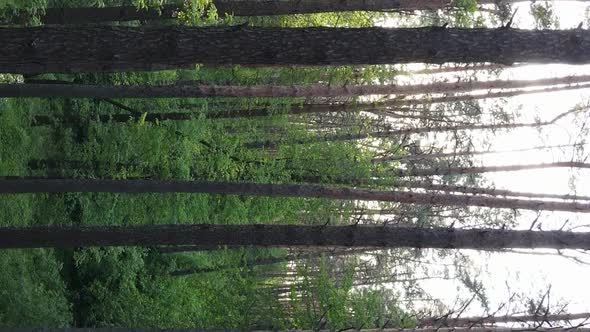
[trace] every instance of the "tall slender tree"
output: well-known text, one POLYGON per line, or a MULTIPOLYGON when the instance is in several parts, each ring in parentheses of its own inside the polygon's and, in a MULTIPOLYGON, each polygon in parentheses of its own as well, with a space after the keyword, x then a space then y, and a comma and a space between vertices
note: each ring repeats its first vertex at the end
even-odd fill
POLYGON ((538 324, 540 323, 549 322, 570 321, 590 318, 590 313, 586 312, 581 313, 571 314, 566 313, 558 314, 543 314, 519 315, 493 316, 469 317, 450 317, 446 316, 440 317, 432 317, 420 319, 417 326, 477 326, 486 324, 509 323, 525 323, 529 322, 538 324))
MULTIPOLYGON (((323 135, 323 136, 303 138, 290 141, 271 140, 251 142, 244 145, 249 148, 266 148, 275 149, 280 143, 293 144, 305 144, 325 142, 346 141, 373 138, 373 139, 386 138, 414 134, 419 134, 439 132, 450 132, 464 130, 494 130, 524 128, 536 128, 554 124, 559 120, 566 116, 579 111, 578 109, 574 109, 559 115, 550 121, 530 123, 484 124, 486 125, 473 124, 468 124, 449 126, 428 126, 424 127, 403 129, 383 130, 375 132, 365 133, 340 133, 323 135)), ((448 170, 451 172, 459 172, 454 170, 448 170)))
POLYGON ((515 197, 536 198, 545 198, 565 200, 576 200, 574 201, 590 200, 590 196, 577 195, 561 194, 537 193, 516 191, 501 189, 476 187, 457 185, 436 184, 423 181, 422 182, 416 181, 396 181, 394 187, 404 187, 410 189, 414 189, 418 188, 422 189, 440 191, 480 195, 501 196, 515 197))
POLYGON ((531 151, 548 150, 556 148, 574 148, 584 146, 584 143, 575 143, 572 144, 547 145, 516 149, 504 150, 476 151, 467 151, 445 152, 434 153, 416 154, 405 154, 383 155, 372 159, 372 162, 377 163, 383 163, 391 161, 400 161, 402 162, 407 161, 427 159, 450 158, 465 156, 472 156, 493 154, 512 153, 531 151))
MULTIPOLYGON (((369 1, 347 0, 267 0, 247 1, 213 0, 212 4, 220 16, 230 15, 237 16, 265 16, 299 14, 354 11, 384 12, 397 11, 428 10, 436 10, 457 7, 457 2, 450 0, 373 0, 369 1)), ((58 8, 47 8, 42 19, 44 24, 79 24, 115 21, 151 20, 156 19, 175 19, 179 11, 183 10, 183 6, 179 4, 166 4, 157 8, 139 9, 134 6, 107 7, 95 8, 90 7, 58 8)), ((495 0, 479 0, 477 4, 495 4, 495 0)), ((502 0, 507 3, 518 2, 514 0, 502 0)))
POLYGON ((156 225, 132 227, 78 227, 56 226, 24 228, 0 228, 0 248, 19 248, 113 246, 204 245, 228 245, 278 247, 363 247, 396 248, 410 247, 417 248, 466 249, 538 248, 577 249, 590 249, 590 233, 559 231, 529 231, 482 229, 422 228, 408 228, 393 226, 369 226, 363 225, 337 226, 267 225, 262 224, 250 225, 216 225, 210 224, 176 225, 156 225))
POLYGON ((499 166, 464 167, 440 167, 428 169, 423 169, 413 168, 405 170, 400 169, 392 170, 392 172, 398 176, 423 176, 446 175, 474 174, 494 172, 503 172, 518 171, 536 169, 559 168, 583 168, 585 169, 590 168, 590 163, 568 161, 566 162, 540 163, 534 164, 503 165, 499 166))
MULTIPOLYGON (((510 89, 558 85, 572 86, 572 84, 590 82, 590 75, 582 75, 526 80, 505 80, 461 82, 438 82, 425 84, 389 85, 363 85, 341 86, 314 85, 300 86, 279 86, 273 85, 243 86, 199 85, 184 84, 160 86, 121 85, 117 86, 99 85, 58 84, 52 83, 10 84, 0 85, 0 97, 82 97, 106 99, 111 98, 153 98, 176 97, 330 97, 373 95, 411 95, 453 93, 495 89, 510 89)), ((384 102, 376 104, 387 105, 391 103, 384 102)))
POLYGON ((314 185, 301 185, 211 182, 188 181, 127 180, 93 180, 71 179, 9 179, 0 181, 0 193, 43 193, 88 192, 134 193, 162 193, 173 192, 226 194, 259 196, 345 199, 365 201, 385 201, 414 204, 433 205, 466 206, 476 206, 498 208, 581 212, 585 213, 590 212, 590 204, 585 203, 535 200, 465 195, 459 195, 436 193, 425 193, 394 191, 383 191, 314 185))

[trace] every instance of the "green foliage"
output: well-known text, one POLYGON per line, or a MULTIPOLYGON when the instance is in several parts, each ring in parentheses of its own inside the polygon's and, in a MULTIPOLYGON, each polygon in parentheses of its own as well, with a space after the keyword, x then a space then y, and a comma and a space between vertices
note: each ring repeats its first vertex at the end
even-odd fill
POLYGON ((2 269, 0 276, 0 326, 7 327, 21 327, 25 325, 31 327, 44 327, 48 326, 63 327, 69 326, 72 320, 69 301, 66 296, 67 292, 60 275, 61 264, 56 259, 51 250, 6 250, 0 251, 0 265, 2 269))
MULTIPOLYGON (((212 0, 185 0, 183 10, 178 13, 178 18, 185 24, 194 26, 198 26, 215 25, 223 23, 220 19, 214 6, 212 0)), ((227 20, 229 18, 223 18, 227 20)))
POLYGON ((554 12, 552 2, 546 1, 539 1, 537 2, 531 2, 530 7, 530 12, 533 18, 537 29, 551 29, 549 28, 559 29, 559 21, 554 12))
POLYGON ((319 275, 313 275, 308 267, 300 267, 301 284, 293 284, 290 303, 294 310, 291 323, 295 328, 307 329, 312 328, 317 329, 340 330, 348 329, 379 328, 385 325, 404 327, 415 326, 415 321, 411 319, 397 307, 395 303, 387 301, 386 290, 380 290, 354 287, 356 264, 352 263, 345 265, 345 270, 339 275, 331 272, 324 258, 320 260, 319 275))
MULTIPOLYGON (((304 100, 285 98, 239 98, 115 100, 135 111, 130 112, 104 100, 80 99, 2 99, 0 103, 0 176, 24 176, 129 179, 170 179, 275 183, 313 182, 342 185, 342 179, 368 179, 375 169, 369 152, 352 143, 332 142, 327 144, 281 145, 276 150, 246 149, 243 143, 272 138, 291 140, 318 136, 303 124, 296 124, 284 113, 304 100), (208 115, 229 111, 268 108, 274 116, 248 119, 207 119, 208 115), (195 117, 189 121, 147 121, 149 112, 187 112, 195 117), (99 115, 129 114, 128 122, 100 121, 99 115), (48 116, 54 125, 37 126, 32 121, 35 116, 48 116), (131 113, 141 114, 137 120, 131 113)), ((286 255, 284 251, 252 249, 163 254, 152 248, 88 248, 71 250, 4 251, 0 253, 1 273, 0 326, 115 326, 285 329, 293 327, 314 328, 318 315, 306 309, 290 315, 266 286, 278 282, 272 278, 262 277, 260 273, 284 271, 285 263, 261 267, 249 267, 247 262, 260 258, 286 255), (184 276, 171 276, 173 271, 185 269, 212 269, 226 267, 217 271, 184 276)), ((68 193, 47 195, 3 195, 0 199, 1 226, 58 225, 137 225, 171 223, 208 223, 231 224, 263 223, 292 224, 347 223, 355 203, 318 199, 253 197, 195 194, 157 194, 135 195, 97 193, 91 194, 68 193)), ((41 79, 55 79, 88 84, 173 84, 179 81, 192 81, 202 84, 258 85, 263 84, 306 85, 320 83, 334 85, 390 81, 396 71, 386 66, 368 66, 361 69, 350 66, 265 68, 234 66, 218 67, 197 66, 187 69, 151 72, 41 75, 41 79)), ((316 304, 325 312, 329 327, 366 326, 382 321, 388 305, 379 301, 380 292, 357 292, 352 285, 352 272, 337 280, 326 271, 317 278, 302 270, 302 276, 310 286, 302 299, 293 299, 296 307, 313 309, 316 304), (350 310, 356 313, 351 321, 350 310)), ((247 23, 268 26, 369 26, 384 14, 353 13, 301 15, 267 18, 219 18, 209 0, 185 1, 179 17, 181 23, 197 26, 247 23)), ((116 0, 38 0, 25 2, 0 0, 2 22, 25 18, 20 24, 36 24, 45 7, 134 5, 140 8, 155 8, 169 2, 141 0, 124 2, 116 0)), ((356 114, 350 114, 349 131, 366 130, 367 124, 356 114)), ((0 74, 0 82, 23 82, 22 76, 0 74)))

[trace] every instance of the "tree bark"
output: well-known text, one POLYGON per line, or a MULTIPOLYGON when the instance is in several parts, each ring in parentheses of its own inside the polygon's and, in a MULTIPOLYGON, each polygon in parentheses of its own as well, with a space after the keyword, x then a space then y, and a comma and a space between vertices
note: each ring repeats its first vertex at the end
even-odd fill
POLYGON ((275 247, 321 246, 336 247, 360 247, 371 246, 383 248, 401 248, 406 247, 421 248, 468 249, 537 248, 570 249, 590 249, 590 233, 555 231, 529 231, 482 229, 418 228, 406 228, 394 226, 348 226, 256 225, 214 225, 210 224, 192 225, 176 225, 157 225, 130 227, 115 227, 111 226, 93 227, 56 226, 23 228, 0 228, 0 248, 36 248, 53 247, 68 248, 98 246, 148 246, 171 245, 229 245, 275 247))
MULTIPOLYGON (((57 97, 80 98, 97 98, 101 99, 120 98, 212 97, 331 97, 377 95, 410 95, 467 92, 479 90, 524 88, 554 85, 569 85, 590 82, 590 75, 583 75, 529 80, 507 80, 441 83, 394 85, 364 85, 342 86, 312 85, 302 86, 277 86, 273 85, 245 86, 194 85, 184 84, 160 86, 123 85, 115 86, 106 85, 46 84, 30 83, 26 84, 8 84, 0 85, 0 97, 57 97)), ((386 103, 375 103, 375 105, 389 105, 386 103)))
POLYGON ((576 144, 566 144, 556 145, 540 146, 528 148, 505 150, 476 151, 466 151, 448 152, 419 154, 399 155, 395 155, 373 158, 371 162, 378 163, 382 163, 390 161, 405 161, 429 159, 446 158, 452 157, 483 155, 491 154, 512 153, 529 151, 540 150, 548 150, 553 148, 576 147, 586 145, 581 143, 576 144))
POLYGON ((395 183, 395 187, 404 187, 410 189, 421 188, 421 189, 460 193, 478 195, 500 196, 509 197, 540 198, 547 198, 578 201, 583 200, 590 200, 590 196, 583 196, 564 194, 566 195, 525 192, 507 190, 491 188, 469 187, 470 186, 453 185, 433 184, 426 182, 398 181, 393 183, 395 183))
POLYGON ((180 270, 177 270, 170 272, 170 276, 177 276, 175 277, 194 275, 192 274, 207 273, 216 272, 229 270, 242 267, 253 268, 259 266, 263 266, 272 265, 280 263, 284 263, 297 258, 297 257, 290 255, 289 256, 277 257, 271 257, 263 258, 247 262, 245 265, 229 266, 220 266, 209 268, 196 268, 180 270))
MULTIPOLYGON (((207 330, 196 328, 174 328, 170 329, 162 328, 131 328, 117 327, 95 328, 4 328, 0 327, 0 332, 215 332, 215 330, 207 330)), ((352 329, 346 330, 352 332, 518 332, 531 331, 531 328, 523 328, 491 327, 475 327, 467 328, 463 327, 443 328, 395 328, 373 329, 352 329)), ((534 328, 533 332, 590 332, 590 328, 569 327, 565 328, 558 327, 550 328, 538 327, 540 328, 534 328)), ((280 332, 332 332, 332 330, 280 330, 280 332)), ((239 330, 223 329, 224 332, 243 332, 243 330, 239 330)), ((272 330, 255 330, 258 332, 275 332, 272 330)))
MULTIPOLYGON (((373 11, 416 10, 431 10, 442 9, 453 4, 448 0, 356 0, 300 0, 296 1, 272 0, 243 1, 223 0, 214 0, 213 3, 219 16, 222 17, 226 15, 239 16, 266 16, 351 11, 373 11)), ((81 24, 105 22, 164 19, 175 19, 179 11, 183 9, 182 4, 167 4, 159 7, 143 10, 139 10, 134 6, 106 7, 99 8, 87 7, 65 8, 47 8, 42 19, 44 24, 81 24)), ((482 0, 486 2, 491 3, 491 0, 482 0)))
POLYGON ((590 212, 590 204, 585 204, 574 202, 560 202, 537 200, 511 199, 504 198, 446 194, 432 194, 396 191, 380 191, 341 187, 336 187, 312 185, 266 184, 186 181, 126 180, 40 179, 12 179, 8 180, 0 180, 0 193, 53 193, 76 192, 145 193, 171 193, 169 192, 225 194, 259 196, 343 199, 370 201, 384 201, 414 204, 460 206, 475 206, 495 208, 581 212, 586 213, 590 212))
POLYGON ((0 29, 0 40, 3 46, 0 50, 0 72, 22 74, 128 71, 173 69, 197 64, 288 65, 334 65, 456 62, 460 63, 483 62, 510 64, 517 62, 552 63, 590 63, 590 31, 582 29, 558 30, 524 30, 508 28, 493 29, 483 28, 472 29, 432 27, 418 28, 260 28, 235 27, 217 28, 198 28, 182 26, 168 27, 128 27, 94 26, 78 27, 55 26, 51 27, 7 28, 0 29))
MULTIPOLYGON (((246 1, 224 0, 212 0, 219 16, 231 15, 236 16, 266 16, 334 12, 359 11, 379 12, 425 10, 436 10, 448 8, 453 6, 453 1, 449 0, 286 0, 268 0, 246 1)), ((177 12, 184 7, 179 4, 169 4, 154 8, 139 10, 134 6, 108 7, 96 8, 88 7, 66 8, 47 8, 42 19, 44 24, 78 24, 123 21, 166 19, 175 19, 177 12)), ((494 4, 495 0, 479 0, 477 4, 494 4)), ((516 2, 515 0, 507 1, 503 2, 516 2)))
POLYGON ((481 64, 477 64, 462 66, 444 66, 432 67, 416 70, 405 72, 401 72, 400 75, 414 75, 418 74, 425 75, 432 75, 436 74, 449 73, 471 71, 498 70, 521 67, 525 66, 527 64, 515 64, 511 66, 506 66, 499 64, 493 64, 483 63, 481 64))
MULTIPOLYGON (((484 99, 505 98, 531 94, 539 94, 590 88, 590 84, 572 84, 569 85, 545 88, 541 89, 521 90, 514 90, 495 92, 490 92, 482 94, 472 94, 452 95, 435 97, 404 99, 395 99, 388 101, 382 103, 391 106, 400 106, 417 105, 441 103, 445 103, 460 102, 480 100, 484 99)), ((450 90, 448 93, 452 93, 450 90)))
MULTIPOLYGON (((123 123, 131 121, 138 121, 143 118, 144 122, 169 121, 187 121, 199 118, 199 113, 193 112, 180 112, 152 113, 146 112, 146 115, 141 114, 105 114, 87 118, 74 115, 60 116, 54 117, 46 115, 39 115, 33 116, 32 123, 33 126, 38 126, 59 124, 68 125, 77 125, 85 121, 95 121, 103 123, 123 123)), ((308 104, 292 106, 286 113, 279 113, 267 108, 251 109, 229 110, 217 112, 210 112, 205 115, 205 119, 224 119, 246 117, 259 117, 286 114, 326 113, 335 112, 352 112, 368 108, 368 106, 362 105, 356 106, 352 105, 308 104)))
POLYGON ((418 322, 418 326, 475 326, 483 324, 508 323, 515 322, 546 322, 567 321, 590 318, 590 313, 585 313, 569 314, 549 314, 545 315, 541 314, 533 315, 492 316, 474 317, 460 317, 456 318, 440 317, 433 317, 421 319, 418 322))
POLYGON ((444 167, 428 169, 414 169, 402 170, 400 169, 392 170, 393 174, 400 177, 411 176, 423 176, 446 175, 476 174, 492 172, 506 172, 528 170, 535 169, 558 168, 590 168, 590 163, 576 162, 555 162, 553 163, 525 164, 517 165, 488 166, 476 167, 444 167))

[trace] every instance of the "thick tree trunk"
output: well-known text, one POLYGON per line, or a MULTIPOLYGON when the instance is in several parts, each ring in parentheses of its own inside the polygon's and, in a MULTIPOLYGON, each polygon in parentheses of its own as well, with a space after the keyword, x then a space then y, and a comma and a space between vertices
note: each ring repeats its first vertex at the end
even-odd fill
POLYGON ((515 165, 490 166, 474 167, 444 167, 428 169, 417 169, 399 170, 401 169, 392 170, 392 174, 400 177, 409 176, 423 176, 446 175, 476 174, 492 172, 506 172, 528 170, 535 169, 558 168, 590 168, 590 163, 576 162, 555 162, 553 163, 525 164, 515 165))
POLYGON ((418 248, 473 249, 532 248, 578 249, 590 249, 590 233, 555 231, 526 231, 483 229, 415 228, 406 228, 394 226, 344 226, 254 225, 156 225, 132 227, 78 227, 56 226, 25 228, 0 228, 0 248, 28 248, 59 247, 64 248, 98 246, 148 246, 171 245, 229 245, 275 247, 319 246, 338 247, 360 247, 371 246, 383 248, 398 248, 407 247, 418 248))
POLYGON ((508 64, 517 62, 554 63, 590 63, 590 31, 582 29, 560 30, 523 30, 507 28, 493 29, 482 28, 474 29, 426 27, 420 28, 262 28, 231 27, 227 28, 196 28, 183 26, 167 27, 120 27, 100 26, 78 27, 56 26, 55 27, 9 28, 0 29, 0 73, 34 74, 54 72, 93 72, 173 69, 197 64, 288 65, 335 65, 408 63, 485 62, 508 64))
MULTIPOLYGON (((337 86, 318 85, 296 86, 276 86, 272 85, 246 86, 189 85, 185 84, 158 86, 121 85, 117 86, 103 85, 52 84, 8 84, 0 85, 0 97, 43 97, 96 98, 104 99, 113 98, 156 98, 179 97, 331 97, 377 95, 411 95, 467 92, 479 90, 524 88, 554 85, 569 85, 590 82, 590 74, 580 76, 570 76, 530 80, 506 80, 463 82, 396 85, 375 85, 337 86)), ((388 103, 377 103, 376 105, 388 105, 388 103)))
POLYGON ((336 187, 313 185, 294 185, 243 183, 204 182, 194 181, 117 180, 49 179, 13 179, 9 180, 0 180, 0 193, 53 193, 78 192, 144 193, 167 193, 171 192, 225 194, 260 196, 344 199, 368 201, 384 201, 414 204, 459 206, 475 206, 497 208, 582 212, 586 213, 590 212, 590 204, 583 204, 575 202, 560 202, 537 200, 511 199, 494 197, 485 197, 465 195, 439 194, 432 194, 396 191, 380 191, 341 187, 336 187))
POLYGON ((445 317, 435 317, 420 319, 417 326, 476 326, 484 324, 509 323, 517 323, 536 322, 540 323, 545 322, 569 321, 590 318, 590 313, 578 313, 576 314, 549 314, 545 315, 541 314, 535 315, 523 315, 501 316, 466 317, 453 318, 445 317))

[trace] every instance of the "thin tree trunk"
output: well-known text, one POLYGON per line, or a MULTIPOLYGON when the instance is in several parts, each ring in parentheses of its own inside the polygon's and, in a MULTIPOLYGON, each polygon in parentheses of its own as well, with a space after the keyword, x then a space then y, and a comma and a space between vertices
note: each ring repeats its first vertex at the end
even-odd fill
POLYGON ((240 249, 243 247, 237 246, 226 246, 222 245, 220 246, 215 245, 211 246, 166 246, 162 247, 154 248, 155 251, 161 254, 168 254, 181 253, 201 251, 212 251, 216 250, 235 249, 240 249))
POLYGON ((523 164, 517 165, 488 166, 476 167, 440 167, 428 169, 417 169, 399 170, 401 169, 392 170, 392 174, 400 177, 411 176, 423 176, 446 175, 476 174, 494 172, 506 172, 527 170, 536 169, 559 168, 583 168, 587 169, 590 168, 590 163, 576 162, 555 162, 553 163, 523 164))
POLYGON ((372 162, 377 163, 382 163, 390 161, 406 161, 415 160, 432 159, 465 156, 485 155, 490 154, 512 153, 539 150, 546 150, 554 148, 573 147, 582 146, 585 144, 566 144, 558 145, 540 146, 528 148, 505 150, 477 151, 463 151, 443 153, 416 154, 402 155, 396 155, 374 158, 373 157, 372 162))
POLYGON ((522 315, 500 316, 467 317, 452 318, 446 317, 433 317, 421 319, 418 322, 418 326, 475 326, 483 324, 508 323, 517 322, 540 322, 548 322, 569 321, 590 318, 590 313, 578 313, 576 314, 549 314, 545 315, 541 314, 533 315, 522 315))
POLYGON ((450 126, 431 126, 405 129, 382 131, 367 133, 354 133, 332 134, 316 137, 310 137, 289 141, 285 141, 273 139, 246 143, 243 145, 248 148, 261 148, 276 149, 281 143, 288 144, 309 144, 327 142, 347 141, 374 138, 372 139, 387 138, 406 135, 465 130, 492 130, 505 129, 528 128, 537 128, 542 126, 551 125, 560 119, 579 110, 573 110, 563 113, 550 121, 535 123, 520 123, 498 124, 478 125, 474 124, 450 126))
POLYGON ((9 180, 0 180, 0 193, 53 193, 78 192, 144 193, 171 193, 169 192, 225 194, 260 196, 344 199, 368 201, 384 201, 415 204, 461 206, 477 206, 495 208, 500 208, 580 212, 590 212, 590 204, 583 204, 575 202, 559 202, 536 200, 513 199, 464 195, 440 194, 433 194, 393 191, 382 191, 313 185, 266 184, 186 181, 126 180, 41 179, 11 179, 9 180))
MULTIPOLYGON (((168 112, 166 113, 146 113, 146 115, 140 114, 106 114, 88 118, 72 115, 55 117, 44 115, 37 115, 33 117, 32 124, 38 126, 59 124, 68 125, 76 125, 84 121, 93 120, 103 123, 123 123, 131 121, 138 121, 142 118, 145 122, 168 121, 187 121, 199 118, 199 113, 179 112, 168 112)), ((208 119, 223 119, 245 117, 258 117, 285 114, 291 114, 295 115, 299 114, 318 113, 341 112, 346 112, 359 111, 370 106, 360 105, 357 107, 352 105, 310 104, 305 104, 300 106, 296 105, 292 107, 285 113, 279 113, 267 108, 231 110, 216 112, 209 112, 204 117, 208 119)))
MULTIPOLYGON (((354 11, 384 12, 397 11, 430 10, 444 9, 453 6, 453 0, 369 0, 269 0, 245 1, 225 0, 212 0, 218 14, 221 18, 226 15, 239 16, 264 16, 354 11)), ((166 19, 175 19, 183 6, 179 4, 169 4, 154 8, 139 10, 134 6, 109 7, 95 8, 91 7, 65 8, 47 8, 42 19, 44 24, 78 24, 123 21, 166 19)), ((495 0, 479 0, 477 4, 494 4, 495 0)), ((515 0, 503 1, 508 2, 516 2, 515 0)))
POLYGON ((229 86, 177 84, 178 85, 156 86, 121 85, 117 86, 103 85, 52 84, 8 84, 0 85, 0 97, 57 97, 80 98, 131 98, 204 97, 331 97, 399 94, 403 95, 436 94, 452 92, 463 92, 494 89, 509 89, 533 87, 562 84, 567 85, 590 82, 590 75, 582 75, 530 80, 507 80, 464 82, 440 82, 424 84, 388 85, 329 86, 325 85, 287 86, 262 85, 258 86, 229 86))
MULTIPOLYGON (((223 0, 212 0, 217 12, 220 17, 227 15, 238 16, 266 16, 351 11, 377 11, 375 12, 402 10, 432 10, 445 8, 451 5, 451 0, 401 0, 397 1, 383 0, 360 1, 356 0, 269 0, 245 1, 223 0)), ((90 7, 60 8, 47 8, 42 19, 44 24, 82 24, 121 21, 133 21, 138 20, 142 21, 158 19, 176 19, 179 11, 183 10, 183 6, 179 4, 168 4, 155 8, 139 10, 134 6, 104 7, 100 8, 90 7)))
POLYGON ((170 276, 186 276, 203 273, 207 273, 224 271, 243 267, 252 268, 261 266, 265 266, 288 262, 294 259, 298 258, 293 256, 289 255, 288 256, 278 257, 269 257, 255 260, 247 262, 245 265, 231 266, 220 266, 209 268, 196 268, 180 270, 177 270, 170 272, 170 276))
POLYGON ((485 99, 504 98, 533 94, 540 94, 563 91, 583 89, 587 89, 590 88, 590 84, 573 84, 571 85, 559 86, 540 89, 522 90, 515 90, 496 92, 490 92, 483 94, 469 94, 433 97, 422 98, 402 99, 396 99, 384 102, 383 104, 391 106, 401 106, 430 104, 459 102, 479 100, 485 99))
POLYGON ((400 75, 417 75, 415 74, 429 75, 447 73, 461 72, 468 71, 498 70, 510 68, 514 68, 526 66, 526 64, 514 64, 510 66, 507 66, 499 64, 483 63, 479 64, 456 66, 445 66, 431 67, 423 69, 410 71, 406 72, 401 72, 400 75))
MULTIPOLYGON (((156 328, 136 328, 109 327, 105 328, 42 328, 41 330, 38 328, 0 328, 0 332, 211 332, 211 330, 206 330, 198 328, 174 328, 170 329, 156 328)), ((523 328, 493 327, 474 327, 468 328, 464 327, 444 328, 383 328, 375 329, 352 329, 346 330, 352 332, 523 332, 523 328)), ((546 328, 540 327, 534 329, 534 332, 590 332, 590 328, 570 327, 565 328, 557 327, 546 328)), ((279 332, 332 332, 332 330, 282 330, 279 332)), ((223 329, 224 332, 242 332, 242 330, 223 329)), ((255 332, 275 332, 272 330, 258 330, 255 332)), ((432 301, 432 299, 414 299, 420 301, 432 301)))
POLYGON ((245 27, 201 28, 183 26, 167 27, 128 27, 94 26, 77 27, 55 26, 54 27, 8 28, 0 29, 0 40, 4 46, 0 50, 0 72, 22 74, 127 71, 172 69, 191 66, 195 64, 288 65, 337 65, 405 63, 486 62, 509 64, 516 62, 555 63, 590 63, 590 31, 582 29, 558 30, 524 30, 508 28, 494 29, 481 28, 473 29, 434 27, 416 28, 249 28, 245 27))
POLYGON ((276 225, 220 225, 208 224, 186 225, 173 224, 130 227, 115 227, 111 226, 93 227, 54 226, 23 228, 0 228, 0 248, 32 248, 55 247, 65 248, 97 246, 147 246, 170 245, 231 245, 273 247, 321 246, 336 247, 359 247, 372 246, 384 248, 406 248, 482 249, 523 248, 590 249, 590 233, 557 231, 532 231, 481 229, 419 228, 407 228, 392 226, 369 226, 365 225, 343 226, 276 225))
POLYGON ((399 181, 395 183, 395 187, 403 187, 411 189, 418 188, 429 190, 443 191, 446 192, 455 192, 468 194, 513 197, 536 198, 548 198, 564 200, 572 200, 576 201, 585 200, 590 200, 590 196, 583 196, 564 194, 566 195, 554 194, 536 193, 515 191, 490 188, 484 188, 455 185, 451 185, 433 184, 426 182, 399 181))

